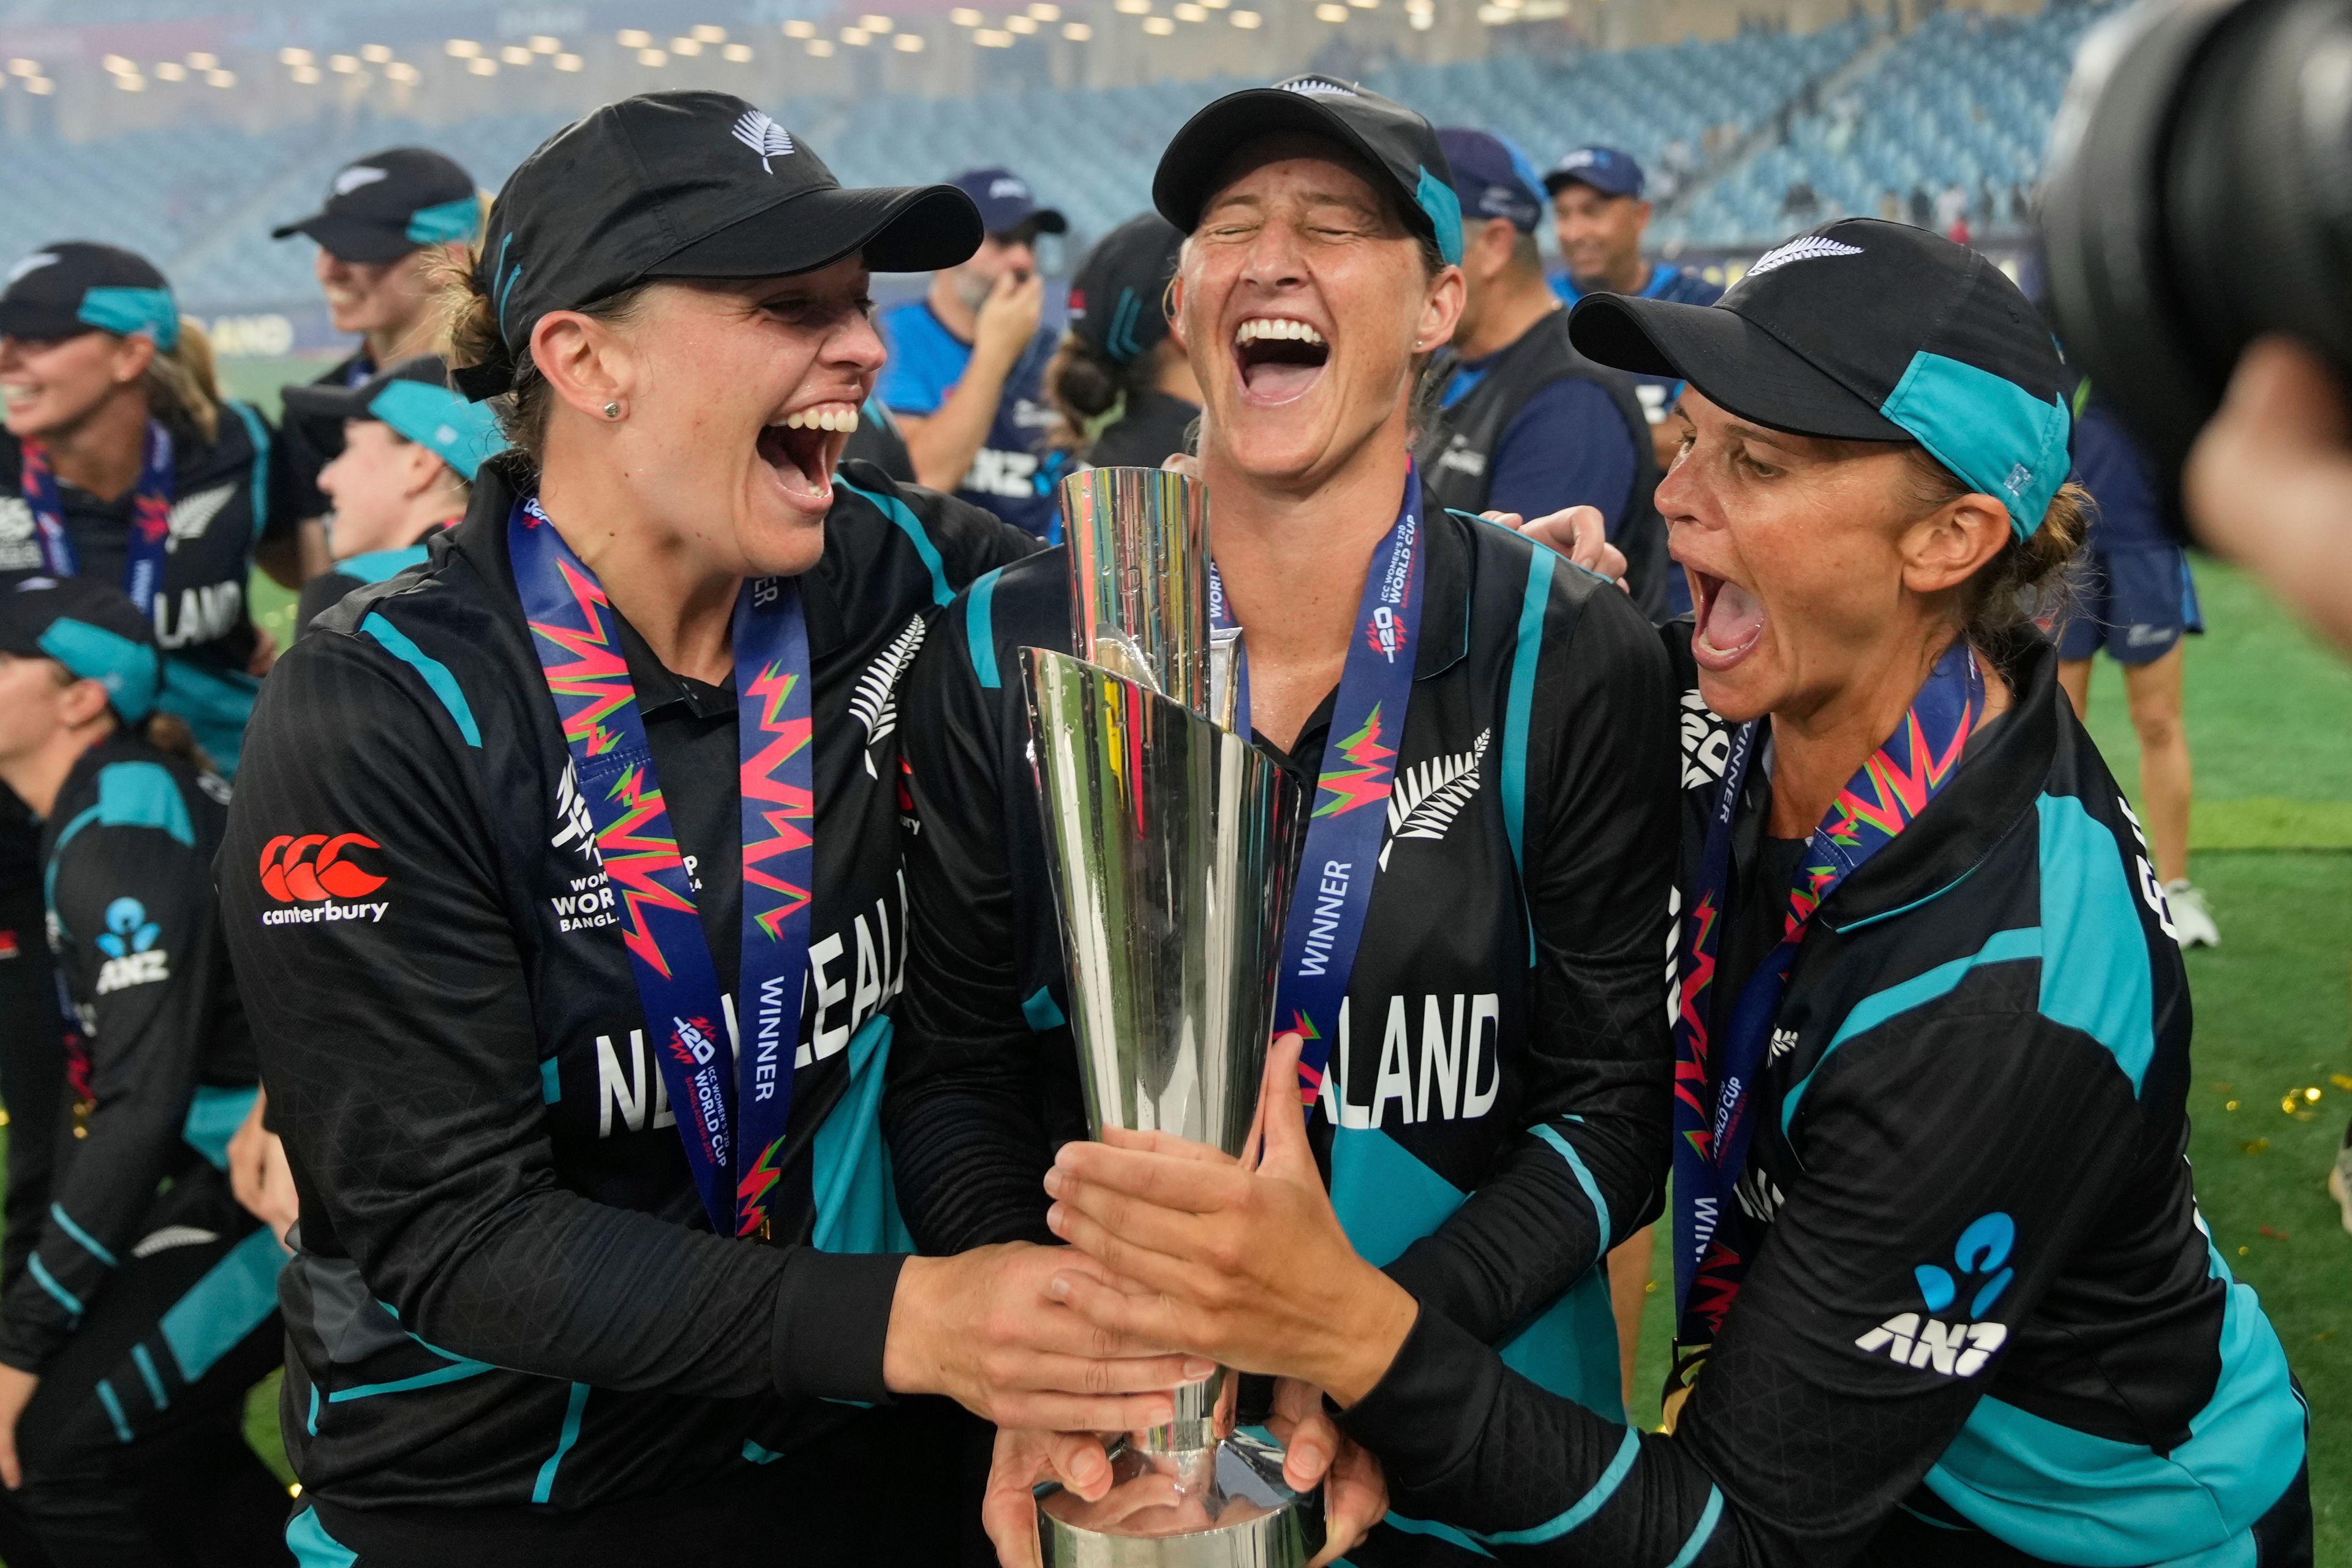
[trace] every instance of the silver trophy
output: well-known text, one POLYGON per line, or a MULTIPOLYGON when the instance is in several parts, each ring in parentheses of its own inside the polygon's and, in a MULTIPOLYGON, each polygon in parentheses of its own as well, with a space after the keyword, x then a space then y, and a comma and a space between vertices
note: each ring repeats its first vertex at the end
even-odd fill
MULTIPOLYGON (((1278 767, 1234 730, 1238 633, 1211 633, 1203 487, 1156 469, 1097 468, 1066 479, 1060 489, 1072 574, 1076 658, 1036 647, 1023 650, 1039 793, 1064 937, 1073 1029, 1092 1129, 1161 1130, 1240 1155, 1251 1127, 1269 1037, 1298 804, 1278 767)), ((1124 1437, 1112 1452, 1114 1485, 1099 1502, 1048 1489, 1038 1502, 1045 1568, 1298 1568, 1321 1542, 1320 1506, 1283 1484, 1281 1450, 1235 1429, 1236 1375, 1224 1370, 1177 1391, 1173 1422, 1124 1437)))

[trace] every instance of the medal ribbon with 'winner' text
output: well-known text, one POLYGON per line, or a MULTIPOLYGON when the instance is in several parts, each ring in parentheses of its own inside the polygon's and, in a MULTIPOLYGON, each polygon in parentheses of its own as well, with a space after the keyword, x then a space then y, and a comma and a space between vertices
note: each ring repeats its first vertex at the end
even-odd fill
POLYGON ((1985 685, 1973 654, 1960 640, 1940 658, 1896 729, 1845 785, 1810 837, 1798 884, 1790 889, 1781 940, 1742 987, 1722 1041, 1709 1039, 1708 1018, 1730 872, 1735 820, 1762 725, 1752 720, 1736 731, 1706 837, 1695 897, 1684 921, 1677 950, 1678 1008, 1675 1022, 1674 1182, 1677 1359, 1710 1345, 1753 1260, 1758 1238, 1736 1195, 1753 1131, 1755 1094, 1791 968, 1811 915, 1843 881, 1905 828, 1949 780, 1983 714, 1985 685))
POLYGON ((732 620, 742 819, 741 995, 792 997, 784 1034, 732 1056, 719 982, 649 749, 614 612, 595 575, 574 555, 533 499, 519 502, 508 524, 513 574, 612 889, 622 908, 621 933, 679 1131, 704 1208, 720 1236, 765 1236, 789 1115, 808 951, 814 871, 812 685, 805 623, 795 581, 758 577, 744 583, 732 620))
MULTIPOLYGON (((1286 922, 1276 1011, 1276 1028, 1298 1032, 1304 1038, 1299 1071, 1301 1100, 1310 1106, 1319 1094, 1370 900, 1398 742, 1403 734, 1419 640, 1424 556, 1418 471, 1409 466, 1400 515, 1372 556, 1335 702, 1296 889, 1286 922)), ((1234 626, 1213 561, 1209 586, 1212 619, 1219 628, 1234 626)), ((1245 665, 1234 674, 1241 688, 1237 729, 1251 733, 1245 665)))
MULTIPOLYGON (((151 615, 163 575, 168 545, 171 499, 174 479, 173 442, 166 427, 152 418, 146 427, 141 471, 133 491, 132 512, 122 589, 142 615, 151 615)), ((79 568, 66 529, 58 481, 43 444, 28 440, 21 446, 20 489, 35 521, 46 573, 52 577, 78 576, 79 568)))

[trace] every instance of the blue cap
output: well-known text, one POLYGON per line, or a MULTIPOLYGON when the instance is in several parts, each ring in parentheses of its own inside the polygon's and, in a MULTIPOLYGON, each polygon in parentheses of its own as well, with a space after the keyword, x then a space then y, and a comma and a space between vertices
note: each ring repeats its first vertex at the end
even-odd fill
POLYGON ((1451 167, 1451 183, 1465 219, 1505 218, 1522 233, 1533 233, 1540 219, 1545 206, 1540 178, 1522 151, 1504 138, 1475 129, 1444 126, 1435 132, 1451 167))
POLYGON ((1055 234, 1066 233, 1067 220, 1059 210, 1039 206, 1027 182, 1006 168, 992 167, 964 171, 949 182, 970 197, 980 212, 986 234, 1000 237, 1033 221, 1039 232, 1055 234))
POLYGON ((25 577, 0 594, 0 654, 53 659, 78 678, 96 680, 107 690, 110 704, 125 722, 137 723, 153 711, 160 685, 160 661, 152 626, 119 588, 90 577, 25 577))
POLYGON ((1601 146, 1588 146, 1573 150, 1564 156, 1542 180, 1546 193, 1554 195, 1570 184, 1583 184, 1609 196, 1642 197, 1645 183, 1642 168, 1631 154, 1621 150, 1601 146))

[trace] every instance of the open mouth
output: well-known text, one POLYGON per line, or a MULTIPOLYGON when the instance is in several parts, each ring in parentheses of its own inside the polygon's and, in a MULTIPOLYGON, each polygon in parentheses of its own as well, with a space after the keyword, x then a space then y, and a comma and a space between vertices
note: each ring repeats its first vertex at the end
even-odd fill
POLYGON ((1768 619, 1762 602, 1742 584, 1687 566, 1696 614, 1692 647, 1695 658, 1705 668, 1717 671, 1727 670, 1749 657, 1760 640, 1768 619))
POLYGON ((1244 393, 1251 402, 1267 405, 1287 404, 1304 395, 1319 377, 1331 354, 1325 334, 1306 321, 1293 318, 1260 316, 1244 321, 1237 329, 1234 342, 1234 356, 1244 393))
POLYGON ((819 509, 831 504, 833 476, 851 433, 858 427, 859 411, 855 403, 833 402, 793 411, 762 429, 757 442, 760 456, 770 466, 788 497, 819 509))

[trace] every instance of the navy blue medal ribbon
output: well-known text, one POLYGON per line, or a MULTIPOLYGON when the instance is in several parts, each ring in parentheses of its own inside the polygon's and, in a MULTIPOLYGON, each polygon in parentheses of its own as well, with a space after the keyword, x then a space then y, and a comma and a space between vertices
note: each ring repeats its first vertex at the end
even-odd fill
POLYGON ((789 1114, 806 975, 814 871, 812 681, 804 616, 795 581, 761 577, 745 582, 732 620, 742 816, 741 995, 748 1000, 784 998, 785 1026, 731 1054, 721 988, 646 738, 614 612, 597 579, 563 541, 533 498, 517 503, 507 530, 514 576, 610 885, 621 905, 621 936, 696 1186, 715 1231, 721 1236, 767 1236, 789 1114))
POLYGON ((1740 799, 1763 726, 1753 720, 1736 731, 1707 828, 1695 894, 1683 920, 1677 951, 1678 1005, 1675 1025, 1674 1254, 1677 1354, 1711 1344, 1754 1259, 1757 1238, 1737 1195, 1754 1128, 1758 1085, 1793 963, 1811 916, 1843 880, 1901 832, 1948 782, 1983 714, 1986 685, 1966 641, 1957 641, 1939 658, 1898 726, 1843 789, 1809 838, 1802 872, 1790 893, 1781 939, 1742 987, 1720 1043, 1710 1038, 1708 1021, 1740 799))
MULTIPOLYGON (((142 615, 150 615, 161 584, 168 547, 171 500, 174 480, 173 442, 166 426, 151 418, 146 426, 141 471, 133 491, 131 524, 127 547, 123 590, 142 615)), ((20 489, 34 518, 46 574, 56 578, 79 575, 78 563, 67 531, 58 482, 43 444, 27 440, 21 447, 20 489)))
MULTIPOLYGON (((1310 1106, 1319 1095, 1370 900, 1386 813, 1394 764, 1409 707, 1420 632, 1425 554, 1419 472, 1409 465, 1400 514, 1371 558, 1334 707, 1296 889, 1286 927, 1276 1012, 1276 1029, 1297 1031, 1304 1040, 1299 1069, 1301 1100, 1310 1106)), ((1213 623, 1221 628, 1234 626, 1213 561, 1209 587, 1213 623)), ((1244 641, 1237 727, 1245 737, 1251 732, 1244 641)))

